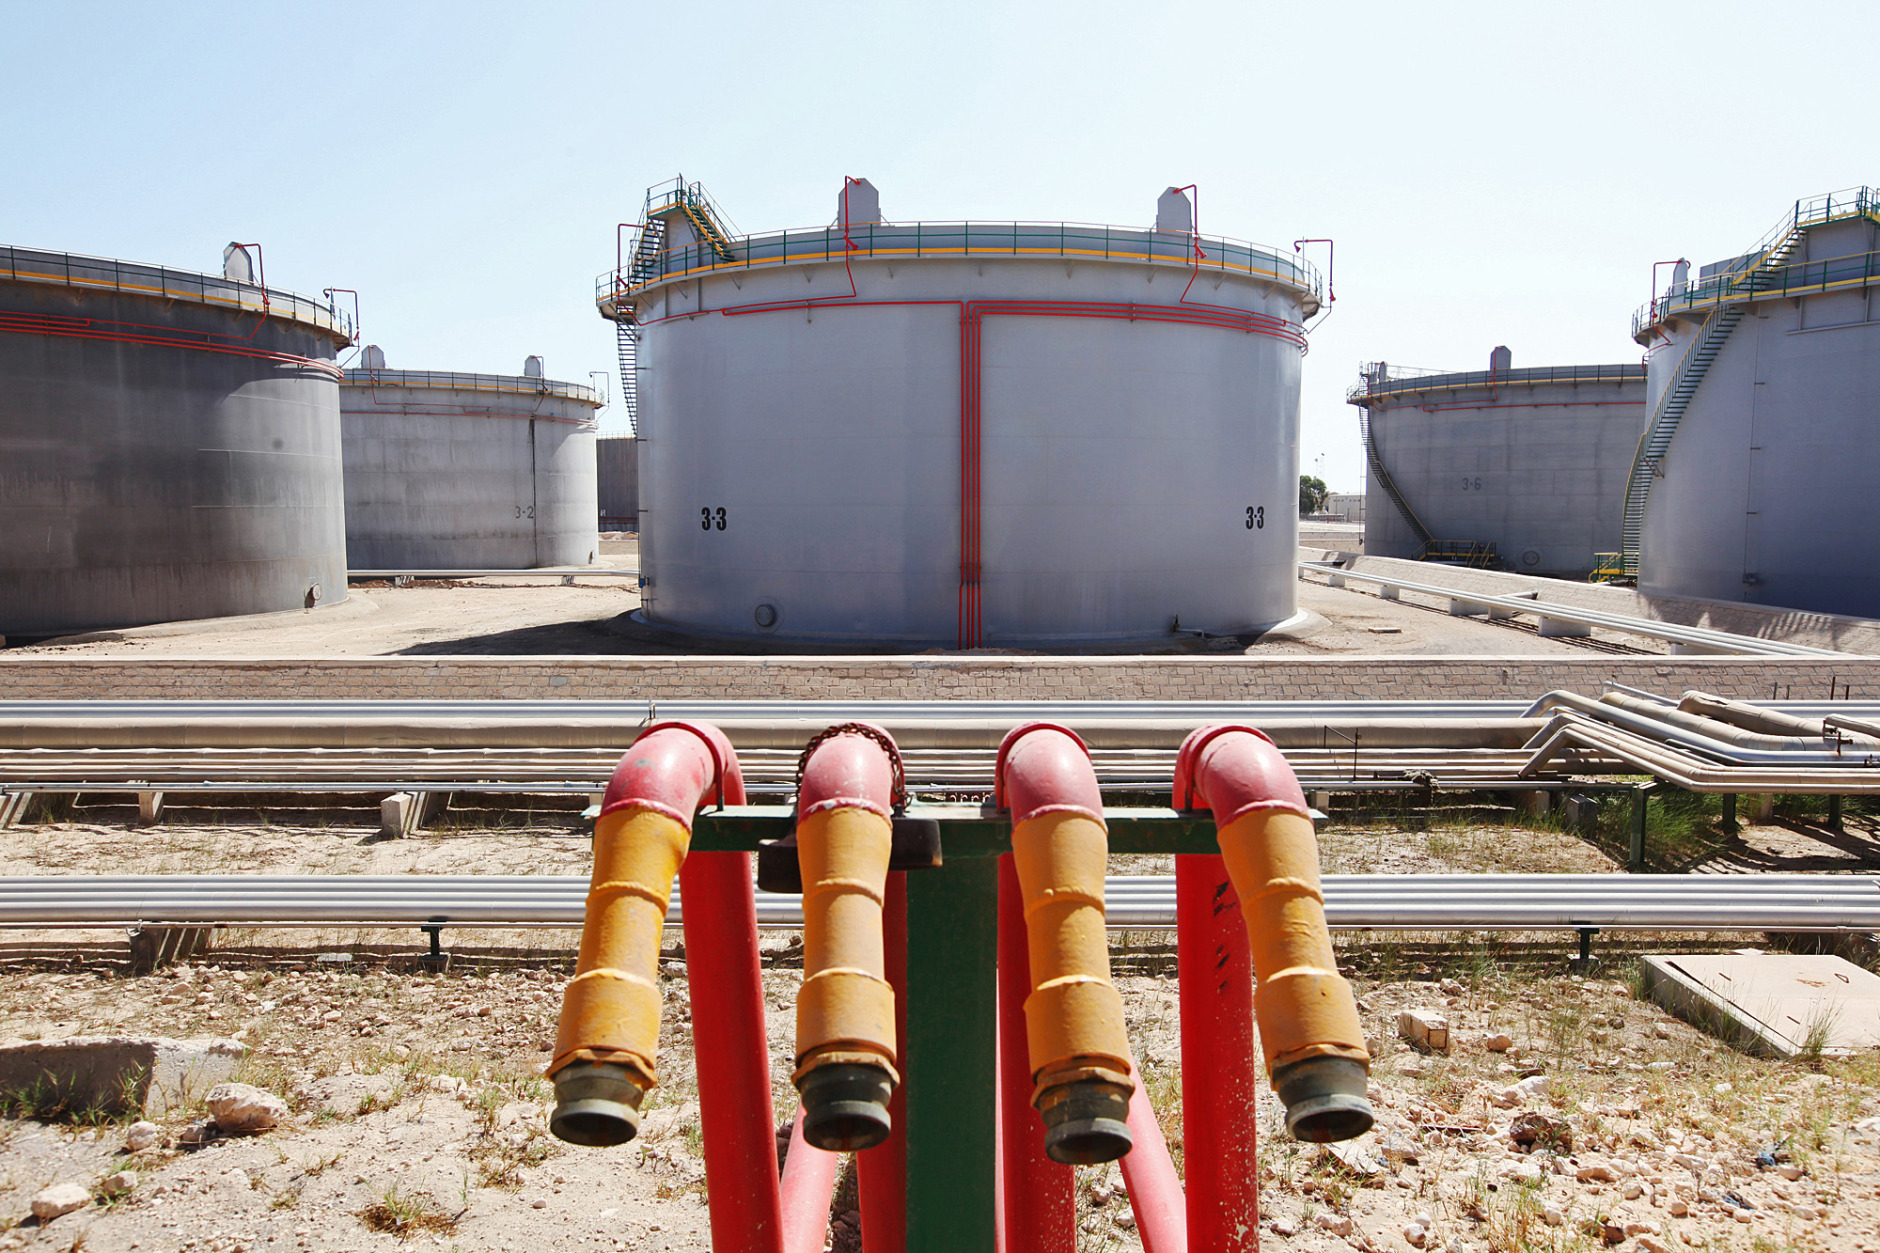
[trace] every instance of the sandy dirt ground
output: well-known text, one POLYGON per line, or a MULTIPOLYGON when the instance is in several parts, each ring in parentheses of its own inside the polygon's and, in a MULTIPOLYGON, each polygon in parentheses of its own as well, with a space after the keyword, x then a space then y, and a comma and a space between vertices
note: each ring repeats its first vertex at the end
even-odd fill
MULTIPOLYGON (((288 1101, 288 1121, 261 1135, 182 1145, 202 1116, 199 1093, 179 1092, 157 1147, 126 1155, 122 1121, 13 1111, 0 1125, 0 1248, 117 1250, 582 1249, 705 1250, 708 1233, 682 944, 666 937, 661 1073, 639 1141, 610 1151, 566 1147, 545 1131, 550 1090, 540 1077, 573 954, 572 931, 456 931, 451 969, 428 975, 414 959, 420 938, 407 933, 230 932, 197 959, 147 976, 128 974, 123 937, 95 932, 16 934, 0 952, 0 1038, 26 1040, 124 1032, 237 1039, 249 1050, 242 1077, 288 1101), (138 1175, 130 1192, 41 1224, 27 1216, 30 1197, 54 1182, 93 1186, 126 1166, 138 1175)), ((1568 937, 1339 937, 1372 1043, 1379 1128, 1338 1154, 1287 1140, 1270 1096, 1261 1117, 1265 1249, 1518 1253, 1523 1250, 1880 1250, 1880 1067, 1875 1056, 1786 1063, 1747 1058, 1638 998, 1631 957, 1642 948, 1719 947, 1714 937, 1660 937, 1603 945, 1606 966, 1590 979, 1567 974, 1568 937), (1424 1053, 1398 1039, 1397 1013, 1411 1008, 1444 1014, 1457 1040, 1449 1055, 1424 1053), (1530 1145, 1511 1137, 1519 1124, 1541 1129, 1530 1145)), ((383 839, 368 811, 202 816, 138 830, 130 812, 87 808, 0 834, 0 869, 9 874, 122 870, 124 840, 137 839, 140 870, 584 873, 588 836, 572 810, 513 815, 454 812, 413 839, 383 839)), ((1414 830, 1384 823, 1328 823, 1322 841, 1328 870, 1613 870, 1603 854, 1560 832, 1480 826, 1458 812, 1414 830)), ((1165 933, 1116 933, 1111 946, 1136 1054, 1173 1147, 1182 1145, 1174 952, 1165 933)), ((792 1106, 787 1060, 801 939, 778 932, 765 937, 768 1032, 778 1116, 792 1106)), ((1078 1170, 1079 1249, 1139 1249, 1117 1169, 1078 1170)), ((856 1248, 852 1201, 835 1206, 832 1248, 856 1248)), ((1769 849, 1800 833, 1780 824, 1746 832, 1747 845, 1769 849)))

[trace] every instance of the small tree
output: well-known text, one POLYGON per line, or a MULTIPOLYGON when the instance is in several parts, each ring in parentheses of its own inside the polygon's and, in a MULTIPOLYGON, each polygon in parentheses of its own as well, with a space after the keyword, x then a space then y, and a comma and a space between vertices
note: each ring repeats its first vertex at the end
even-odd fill
POLYGON ((1330 494, 1329 488, 1325 482, 1314 476, 1300 475, 1300 486, 1299 509, 1301 516, 1317 513, 1322 511, 1330 494))

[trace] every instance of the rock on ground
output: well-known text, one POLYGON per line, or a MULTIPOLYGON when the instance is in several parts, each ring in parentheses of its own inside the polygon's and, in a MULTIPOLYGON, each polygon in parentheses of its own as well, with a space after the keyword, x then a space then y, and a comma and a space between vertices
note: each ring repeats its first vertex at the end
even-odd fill
POLYGON ((49 1222, 59 1217, 88 1206, 92 1199, 90 1191, 82 1185, 75 1183, 63 1183, 50 1186, 42 1190, 31 1199, 30 1206, 32 1215, 42 1223, 49 1222))
POLYGON ((238 1083, 219 1084, 208 1093, 207 1104, 218 1130, 231 1134, 248 1134, 272 1128, 285 1120, 289 1112, 285 1101, 279 1097, 248 1084, 238 1083))

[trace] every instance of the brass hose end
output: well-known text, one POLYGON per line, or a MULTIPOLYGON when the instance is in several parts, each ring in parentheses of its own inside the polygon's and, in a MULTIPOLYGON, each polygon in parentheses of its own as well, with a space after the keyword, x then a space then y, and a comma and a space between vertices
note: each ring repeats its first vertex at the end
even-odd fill
POLYGON ((1367 1066, 1349 1058, 1322 1056, 1299 1061, 1278 1069, 1272 1076, 1272 1085, 1286 1109, 1287 1130, 1298 1140, 1319 1143, 1351 1140, 1371 1129, 1376 1115, 1367 1097, 1367 1066))
POLYGON ((1126 1124, 1132 1086, 1088 1077, 1046 1089, 1036 1099, 1046 1129, 1045 1150, 1052 1161, 1072 1165, 1092 1165, 1117 1160, 1130 1152, 1134 1140, 1126 1124))
POLYGON ((556 1072, 553 1082, 557 1102, 548 1122, 552 1134, 565 1142, 588 1147, 611 1147, 629 1142, 637 1135, 644 1092, 632 1070, 621 1064, 576 1060, 556 1072))
POLYGON ((821 1064, 798 1075, 797 1084, 803 1109, 803 1133, 805 1141, 816 1148, 833 1152, 853 1152, 875 1147, 888 1139, 892 1129, 888 1106, 896 1082, 885 1067, 863 1063, 838 1062, 821 1064))

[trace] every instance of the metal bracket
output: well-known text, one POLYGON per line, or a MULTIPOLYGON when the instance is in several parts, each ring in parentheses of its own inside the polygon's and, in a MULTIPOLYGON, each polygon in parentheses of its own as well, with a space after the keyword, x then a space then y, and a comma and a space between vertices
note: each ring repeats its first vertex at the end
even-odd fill
MULTIPOLYGON (((891 819, 890 872, 939 868, 943 864, 939 820, 901 816, 891 819)), ((760 846, 757 852, 757 886, 760 891, 781 894, 801 894, 802 888, 796 836, 793 830, 787 837, 760 846)))

